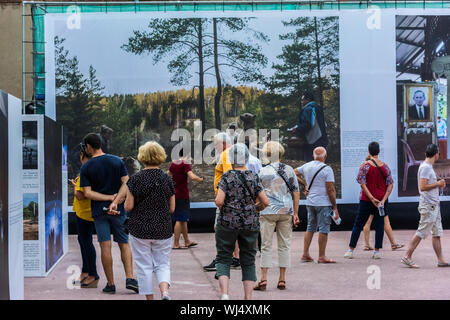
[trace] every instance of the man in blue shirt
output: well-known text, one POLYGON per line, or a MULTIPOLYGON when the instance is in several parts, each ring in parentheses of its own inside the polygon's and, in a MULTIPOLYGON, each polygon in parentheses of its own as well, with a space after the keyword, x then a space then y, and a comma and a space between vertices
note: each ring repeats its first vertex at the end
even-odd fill
POLYGON ((102 292, 109 293, 115 293, 115 289, 113 271, 113 263, 111 249, 111 231, 114 236, 114 241, 118 243, 126 275, 126 288, 138 292, 138 286, 137 282, 133 277, 133 266, 131 249, 128 243, 128 236, 125 230, 126 213, 122 204, 126 193, 127 188, 126 184, 129 178, 126 168, 122 160, 117 156, 106 154, 102 151, 101 144, 102 142, 98 134, 90 133, 83 138, 83 147, 92 158, 85 163, 81 168, 80 175, 80 187, 84 188, 85 197, 91 199, 92 216, 95 224, 98 239, 101 249, 101 260, 108 283, 102 292), (117 205, 113 206, 112 202, 116 200, 117 205))
POLYGON ((305 143, 303 148, 304 160, 308 162, 313 160, 313 150, 317 147, 327 147, 328 143, 325 120, 322 107, 316 104, 313 94, 309 92, 304 92, 301 99, 301 105, 303 106, 299 115, 299 119, 298 124, 289 130, 294 132, 299 136, 305 138, 305 143))

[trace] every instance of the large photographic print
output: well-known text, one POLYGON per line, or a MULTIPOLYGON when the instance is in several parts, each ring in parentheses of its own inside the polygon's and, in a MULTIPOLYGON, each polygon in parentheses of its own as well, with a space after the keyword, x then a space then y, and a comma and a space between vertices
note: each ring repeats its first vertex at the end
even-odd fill
POLYGON ((44 121, 44 130, 46 139, 44 140, 45 160, 45 247, 46 257, 45 264, 46 266, 45 270, 47 273, 63 254, 63 233, 62 210, 62 131, 61 126, 45 116, 44 121))
POLYGON ((23 170, 34 170, 38 169, 38 153, 37 130, 37 121, 24 121, 23 124, 22 140, 23 164, 23 170))
MULTIPOLYGON (((149 140, 157 140, 166 150, 168 158, 162 169, 169 169, 172 150, 179 141, 170 138, 175 129, 186 129, 190 135, 190 154, 194 158, 196 144, 204 148, 212 142, 212 136, 202 135, 209 129, 225 131, 232 129, 256 129, 259 134, 249 148, 254 155, 260 157, 259 149, 266 140, 277 136, 274 132, 270 137, 259 129, 279 130, 279 138, 287 150, 283 161, 295 168, 304 163, 304 140, 288 130, 297 124, 300 111, 302 94, 307 91, 311 92, 317 105, 322 107, 325 115, 326 129, 322 134, 327 142, 328 161, 335 173, 338 197, 341 193, 340 146, 340 123, 339 18, 335 16, 302 16, 278 13, 251 17, 218 17, 205 13, 202 18, 177 17, 169 18, 154 18, 133 13, 122 13, 111 18, 95 14, 83 21, 82 28, 76 30, 68 29, 65 20, 56 20, 54 30, 56 118, 68 131, 69 178, 75 177, 80 167, 78 159, 79 145, 84 135, 90 132, 96 132, 103 136, 103 151, 123 157, 131 174, 139 167, 134 160, 137 156, 139 146, 149 140)), ((193 171, 205 180, 201 183, 190 183, 191 202, 214 201, 214 163, 192 161, 193 171)))
MULTIPOLYGON (((433 70, 433 64, 443 57, 450 55, 450 16, 415 16, 396 16, 396 22, 397 100, 397 129, 399 155, 398 160, 398 197, 418 196, 417 177, 417 169, 425 158, 425 149, 428 144, 433 143, 439 145, 440 159, 433 165, 439 177, 447 180, 447 186, 450 182, 450 156, 447 152, 448 137, 447 132, 447 91, 448 81, 443 74, 438 73, 433 70)), ((448 185, 440 194, 444 195, 450 195, 450 189, 448 185)))

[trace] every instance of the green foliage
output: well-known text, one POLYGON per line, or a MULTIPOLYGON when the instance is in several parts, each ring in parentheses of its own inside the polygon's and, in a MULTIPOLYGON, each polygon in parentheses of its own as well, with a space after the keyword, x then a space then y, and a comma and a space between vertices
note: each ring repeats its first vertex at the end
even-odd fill
POLYGON ((447 119, 447 96, 445 95, 439 94, 437 97, 438 111, 438 115, 440 115, 443 119, 447 119))
POLYGON ((65 40, 55 36, 55 56, 56 70, 55 74, 56 80, 56 109, 58 122, 66 128, 68 136, 68 142, 69 146, 73 146, 79 143, 86 133, 86 128, 92 128, 98 125, 95 121, 99 112, 99 108, 98 103, 102 95, 103 86, 102 88, 95 75, 95 70, 91 65, 89 69, 89 76, 86 78, 79 69, 79 62, 77 57, 69 58, 69 52, 63 48, 63 44, 65 40))
POLYGON ((32 220, 37 221, 39 216, 38 213, 38 205, 36 202, 32 201, 27 206, 23 208, 23 218, 27 220, 32 220))

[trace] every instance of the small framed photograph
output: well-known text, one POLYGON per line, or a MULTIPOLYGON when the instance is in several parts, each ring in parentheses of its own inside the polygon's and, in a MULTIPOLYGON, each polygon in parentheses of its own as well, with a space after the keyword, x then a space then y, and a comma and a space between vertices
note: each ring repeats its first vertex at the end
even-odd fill
POLYGON ((424 84, 412 84, 410 85, 405 85, 406 100, 407 106, 407 116, 406 118, 408 122, 431 122, 432 120, 433 109, 432 106, 432 85, 424 84))

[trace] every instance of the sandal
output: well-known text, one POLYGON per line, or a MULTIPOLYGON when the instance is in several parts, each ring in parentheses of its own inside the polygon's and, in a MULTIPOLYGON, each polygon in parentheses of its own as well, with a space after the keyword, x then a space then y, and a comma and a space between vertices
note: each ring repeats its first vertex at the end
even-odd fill
POLYGON ((301 257, 301 262, 314 262, 314 259, 310 257, 304 256, 301 257))
POLYGON ((396 244, 391 245, 392 251, 394 251, 398 249, 402 248, 406 245, 398 243, 396 244))
POLYGON ((372 251, 375 249, 367 245, 365 245, 363 250, 366 251, 372 251))
POLYGON ((258 284, 258 285, 254 287, 254 290, 261 291, 265 291, 267 286, 267 280, 261 280, 258 284))
POLYGON ((411 268, 418 268, 420 267, 413 262, 414 261, 410 261, 406 258, 404 256, 401 260, 401 264, 402 263, 406 265, 411 268))
POLYGON ((278 282, 277 288, 280 290, 285 290, 286 288, 286 281, 281 280, 279 281, 278 282))

